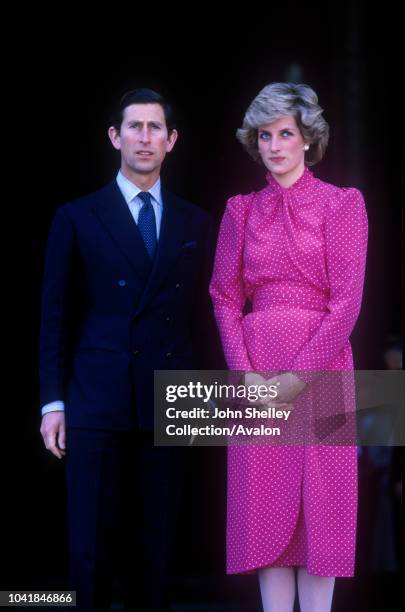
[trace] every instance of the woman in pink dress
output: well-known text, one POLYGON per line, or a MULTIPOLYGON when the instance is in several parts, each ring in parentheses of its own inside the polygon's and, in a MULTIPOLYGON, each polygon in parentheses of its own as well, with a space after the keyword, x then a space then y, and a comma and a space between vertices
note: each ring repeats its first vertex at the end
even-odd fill
MULTIPOLYGON (((294 402, 310 380, 293 374, 301 371, 354 370, 349 338, 360 310, 366 257, 367 223, 363 197, 356 188, 341 188, 317 179, 308 168, 322 159, 327 145, 329 131, 314 91, 306 85, 274 83, 265 87, 251 103, 237 137, 251 156, 265 165, 267 184, 262 190, 229 198, 222 222, 210 290, 228 367, 232 370, 286 372, 276 377, 281 384, 279 398, 294 402), (251 313, 244 314, 246 299, 252 303, 251 313), (291 382, 287 396, 283 395, 287 380, 291 382)), ((357 450, 354 444, 343 446, 295 446, 231 445, 228 450, 227 574, 258 573, 264 612, 292 612, 295 598, 295 567, 297 571, 298 594, 302 612, 327 612, 331 607, 335 576, 354 576, 357 503, 357 450)), ((250 382, 263 380, 256 374, 247 374, 250 382)))

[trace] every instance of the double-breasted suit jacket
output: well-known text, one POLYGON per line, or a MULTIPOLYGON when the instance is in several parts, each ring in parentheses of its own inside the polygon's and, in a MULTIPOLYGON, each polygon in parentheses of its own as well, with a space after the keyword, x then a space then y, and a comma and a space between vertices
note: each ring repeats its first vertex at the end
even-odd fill
POLYGON ((153 263, 149 258, 140 233, 115 180, 99 191, 66 204, 56 211, 48 241, 42 295, 42 314, 40 340, 40 383, 41 405, 57 400, 65 400, 67 426, 74 427, 125 430, 136 425, 142 429, 153 429, 153 371, 157 369, 190 369, 198 366, 196 359, 196 334, 205 332, 195 325, 194 314, 207 306, 209 271, 210 216, 199 208, 162 189, 163 213, 158 245, 153 263), (75 325, 68 323, 71 312, 75 312, 75 325))

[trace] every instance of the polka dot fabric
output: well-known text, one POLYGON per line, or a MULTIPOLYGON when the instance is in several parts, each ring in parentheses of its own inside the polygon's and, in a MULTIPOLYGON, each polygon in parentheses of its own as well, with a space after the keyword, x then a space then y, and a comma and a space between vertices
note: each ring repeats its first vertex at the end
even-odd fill
MULTIPOLYGON (((357 189, 337 187, 317 179, 308 168, 290 188, 282 188, 269 173, 267 177, 268 185, 259 192, 230 198, 222 221, 210 289, 228 367, 234 370, 304 370, 306 382, 311 382, 311 371, 354 369, 349 339, 360 309, 364 276, 367 239, 367 219, 362 195, 357 189), (243 308, 248 298, 253 310, 244 317, 243 308)), ((228 448, 227 563, 228 574, 251 572, 259 568, 273 566, 305 566, 310 574, 325 576, 353 576, 354 570, 357 501, 357 452, 355 446, 235 446, 228 448)), ((351 401, 343 410, 353 411, 351 401)))

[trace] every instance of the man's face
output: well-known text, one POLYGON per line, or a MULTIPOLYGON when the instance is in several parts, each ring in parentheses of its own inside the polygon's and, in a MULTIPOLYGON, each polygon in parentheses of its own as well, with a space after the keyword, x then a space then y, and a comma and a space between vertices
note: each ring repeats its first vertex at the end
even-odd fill
POLYGON ((169 137, 162 105, 155 103, 148 104, 133 104, 125 108, 123 119, 119 132, 113 127, 109 127, 109 136, 114 147, 121 152, 121 170, 129 179, 134 175, 159 175, 161 166, 167 152, 171 151, 177 138, 177 131, 173 130, 169 137))

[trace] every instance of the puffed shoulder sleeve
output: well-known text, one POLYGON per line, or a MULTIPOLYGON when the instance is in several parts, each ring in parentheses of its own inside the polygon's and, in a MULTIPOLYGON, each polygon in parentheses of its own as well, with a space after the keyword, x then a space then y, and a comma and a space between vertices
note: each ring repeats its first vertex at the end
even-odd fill
POLYGON ((293 370, 327 370, 329 365, 344 347, 348 341, 357 319, 361 305, 365 270, 368 226, 364 200, 361 192, 353 188, 343 188, 331 202, 326 214, 325 225, 325 247, 327 272, 329 283, 329 295, 328 310, 318 330, 297 356, 293 365, 293 370))
POLYGON ((245 223, 250 199, 246 196, 239 195, 229 199, 225 211, 220 228, 216 250, 213 274, 210 285, 210 292, 214 307, 215 315, 221 338, 227 365, 232 370, 242 370, 249 371, 253 369, 251 365, 245 345, 242 322, 243 316, 243 309, 246 299, 243 280, 243 254, 245 223))

